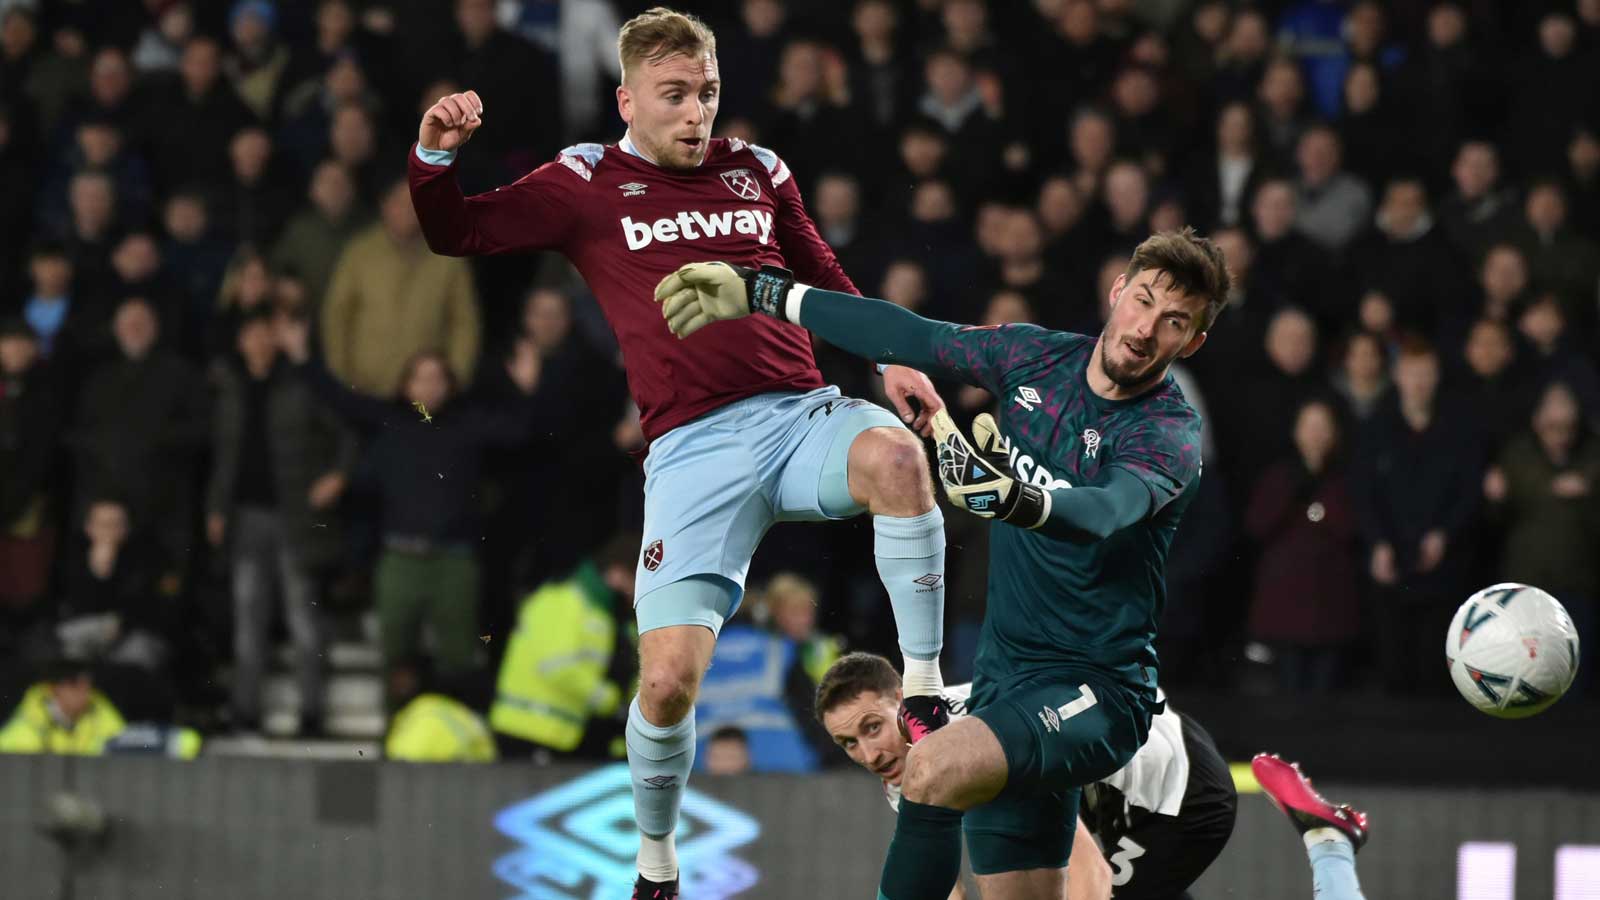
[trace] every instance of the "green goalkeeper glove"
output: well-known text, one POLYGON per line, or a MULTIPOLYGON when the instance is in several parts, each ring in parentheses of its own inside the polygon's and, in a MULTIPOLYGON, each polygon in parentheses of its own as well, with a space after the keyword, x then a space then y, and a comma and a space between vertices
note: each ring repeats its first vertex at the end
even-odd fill
POLYGON ((790 270, 774 266, 753 269, 719 262, 689 264, 664 278, 655 289, 655 300, 662 304, 662 313, 671 331, 681 339, 715 321, 739 318, 756 312, 786 321, 784 307, 787 297, 795 282, 790 270))
POLYGON ((1048 518, 1051 506, 1050 495, 1045 489, 1020 479, 1012 468, 1004 443, 993 417, 986 412, 973 420, 974 447, 959 430, 946 411, 941 409, 934 415, 932 422, 939 466, 939 476, 947 497, 954 504, 978 516, 994 518, 1027 528, 1038 528, 1048 518))

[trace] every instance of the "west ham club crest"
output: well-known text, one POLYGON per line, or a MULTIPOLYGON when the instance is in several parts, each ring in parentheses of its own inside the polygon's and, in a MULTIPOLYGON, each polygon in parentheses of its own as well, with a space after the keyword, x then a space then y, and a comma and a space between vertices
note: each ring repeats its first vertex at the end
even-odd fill
POLYGON ((720 176, 723 181, 734 194, 748 201, 758 201, 761 196, 761 190, 758 182, 751 171, 746 168, 740 168, 721 173, 720 176))

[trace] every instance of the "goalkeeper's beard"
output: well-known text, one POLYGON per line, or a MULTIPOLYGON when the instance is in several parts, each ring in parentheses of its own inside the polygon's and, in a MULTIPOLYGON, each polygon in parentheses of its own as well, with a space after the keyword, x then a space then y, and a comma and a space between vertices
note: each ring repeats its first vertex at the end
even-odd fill
POLYGON ((1111 347, 1113 343, 1118 347, 1123 346, 1120 338, 1113 339, 1104 330, 1101 335, 1100 362, 1102 372, 1112 383, 1123 389, 1133 389, 1148 383, 1171 362, 1171 359, 1160 359, 1152 354, 1148 362, 1143 367, 1135 369, 1131 366, 1113 364, 1111 357, 1111 347))

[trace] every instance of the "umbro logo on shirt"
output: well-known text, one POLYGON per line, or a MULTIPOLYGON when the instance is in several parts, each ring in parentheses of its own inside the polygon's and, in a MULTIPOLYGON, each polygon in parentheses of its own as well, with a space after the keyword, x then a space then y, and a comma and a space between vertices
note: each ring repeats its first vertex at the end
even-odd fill
POLYGON ((644 183, 630 182, 618 186, 623 192, 623 197, 631 197, 645 194, 647 187, 644 183))
POLYGON ((1042 398, 1035 388, 1028 386, 1023 386, 1019 388, 1015 401, 1025 409, 1029 411, 1034 411, 1035 407, 1034 405, 1040 403, 1042 398))

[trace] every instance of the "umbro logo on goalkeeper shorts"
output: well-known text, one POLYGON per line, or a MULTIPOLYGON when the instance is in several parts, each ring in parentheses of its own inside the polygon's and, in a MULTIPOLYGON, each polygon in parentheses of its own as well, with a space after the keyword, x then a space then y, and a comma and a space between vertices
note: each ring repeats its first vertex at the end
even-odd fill
POLYGON ((651 542, 643 552, 642 561, 646 570, 653 572, 659 569, 664 559, 664 546, 662 541, 658 539, 651 542))

